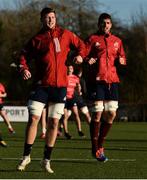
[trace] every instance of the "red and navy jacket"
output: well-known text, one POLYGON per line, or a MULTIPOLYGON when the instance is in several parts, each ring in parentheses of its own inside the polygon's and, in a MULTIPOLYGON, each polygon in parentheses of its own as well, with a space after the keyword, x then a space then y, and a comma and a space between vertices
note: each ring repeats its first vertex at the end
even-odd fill
POLYGON ((122 43, 122 42, 119 38, 114 35, 111 34, 111 33, 108 35, 104 35, 96 33, 97 34, 93 34, 86 40, 88 56, 90 59, 91 57, 96 59, 95 67, 93 69, 93 73, 96 73, 89 76, 95 76, 95 80, 100 81, 104 81, 107 83, 115 83, 120 82, 117 72, 115 64, 115 60, 116 61, 120 58, 124 58, 124 65, 126 65, 126 59, 124 49, 122 43))
POLYGON ((75 34, 68 30, 62 29, 61 27, 57 26, 52 30, 46 31, 43 29, 28 42, 23 50, 22 50, 19 62, 21 67, 20 71, 27 69, 29 70, 28 62, 31 60, 35 60, 36 68, 35 82, 39 81, 39 83, 43 86, 47 86, 49 85, 55 87, 66 87, 67 85, 67 68, 65 64, 67 57, 68 54, 70 50, 70 46, 73 45, 77 50, 77 54, 84 58, 86 54, 86 50, 84 42, 77 36, 75 34))

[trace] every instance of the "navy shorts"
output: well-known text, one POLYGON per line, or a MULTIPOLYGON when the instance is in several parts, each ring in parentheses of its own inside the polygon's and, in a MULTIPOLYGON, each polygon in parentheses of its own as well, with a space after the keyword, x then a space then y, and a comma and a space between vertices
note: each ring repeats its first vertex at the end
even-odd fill
POLYGON ((103 81, 98 81, 92 86, 88 87, 88 99, 94 101, 109 100, 107 101, 111 100, 118 101, 119 94, 118 93, 119 83, 113 83, 109 84, 103 81))
POLYGON ((87 84, 87 99, 91 101, 95 101, 96 93, 96 84, 87 84))
POLYGON ((72 99, 67 99, 65 105, 65 109, 69 109, 68 110, 72 109, 72 107, 77 106, 76 99, 74 98, 70 98, 72 99))
POLYGON ((82 96, 77 96, 76 98, 76 102, 79 109, 83 108, 83 107, 87 106, 82 96))
POLYGON ((31 93, 29 99, 30 100, 41 102, 45 104, 49 103, 47 102, 61 103, 65 103, 66 99, 66 87, 56 88, 58 87, 49 87, 51 86, 45 87, 40 87, 42 86, 38 87, 33 91, 31 93))
POLYGON ((111 100, 118 101, 118 95, 119 97, 118 93, 118 89, 119 85, 118 83, 113 83, 109 84, 104 82, 97 82, 96 86, 96 90, 95 99, 96 101, 103 100, 111 100))

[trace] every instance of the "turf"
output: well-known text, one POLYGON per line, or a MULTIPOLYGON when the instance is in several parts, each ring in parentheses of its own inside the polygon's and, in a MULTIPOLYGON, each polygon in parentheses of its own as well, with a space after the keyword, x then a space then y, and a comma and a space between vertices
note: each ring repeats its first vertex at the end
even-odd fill
POLYGON ((49 174, 43 171, 40 167, 39 163, 43 155, 44 141, 39 138, 40 132, 40 128, 39 126, 37 138, 33 147, 31 156, 32 158, 32 163, 27 167, 25 172, 20 172, 16 171, 16 167, 22 155, 23 150, 24 136, 24 132, 26 123, 13 123, 17 134, 11 135, 9 134, 6 127, 4 123, 0 123, 0 129, 2 132, 4 140, 9 144, 7 148, 0 147, 0 179, 147 179, 147 169, 146 171, 147 163, 147 123, 127 122, 115 122, 105 142, 105 153, 109 159, 109 161, 105 163, 97 162, 91 155, 91 148, 88 125, 84 122, 82 122, 82 128, 86 136, 85 138, 79 137, 77 131, 76 126, 74 122, 69 122, 69 127, 70 131, 73 136, 73 139, 67 140, 63 137, 58 138, 52 155, 52 160, 51 165, 55 173, 53 174, 49 174))

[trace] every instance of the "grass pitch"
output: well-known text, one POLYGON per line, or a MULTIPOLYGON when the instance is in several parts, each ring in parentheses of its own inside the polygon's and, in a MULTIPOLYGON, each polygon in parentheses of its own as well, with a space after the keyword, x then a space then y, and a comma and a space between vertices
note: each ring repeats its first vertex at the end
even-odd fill
POLYGON ((22 156, 23 151, 24 137, 26 123, 12 123, 16 131, 16 134, 12 135, 8 133, 5 123, 0 123, 0 129, 2 132, 4 140, 9 144, 7 148, 0 147, 0 179, 147 179, 147 122, 143 123, 131 122, 115 122, 105 142, 105 153, 109 160, 109 161, 105 163, 97 162, 91 155, 91 148, 88 125, 84 122, 82 122, 82 129, 86 136, 85 138, 79 138, 76 127, 75 122, 69 122, 69 129, 72 135, 73 135, 73 139, 67 141, 63 136, 57 139, 55 147, 53 151, 51 165, 55 173, 53 174, 49 174, 41 169, 39 163, 43 156, 44 141, 39 138, 40 132, 40 126, 38 129, 38 135, 36 139, 35 143, 33 147, 31 156, 32 160, 31 164, 29 164, 24 172, 20 172, 16 171, 16 167, 19 161, 22 156))

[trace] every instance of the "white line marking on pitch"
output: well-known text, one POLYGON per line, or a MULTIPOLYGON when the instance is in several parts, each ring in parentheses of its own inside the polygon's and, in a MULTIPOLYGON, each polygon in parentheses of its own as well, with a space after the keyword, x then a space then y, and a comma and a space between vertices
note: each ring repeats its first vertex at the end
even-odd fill
MULTIPOLYGON (((61 158, 57 159, 50 159, 53 161, 61 161, 72 162, 70 161, 77 162, 95 162, 98 160, 94 159, 72 159, 64 158, 61 158)), ((108 159, 108 161, 119 162, 134 162, 137 160, 135 159, 108 159)), ((0 158, 0 160, 21 160, 21 158, 0 158)), ((32 161, 39 161, 43 159, 40 158, 32 158, 32 161)))

